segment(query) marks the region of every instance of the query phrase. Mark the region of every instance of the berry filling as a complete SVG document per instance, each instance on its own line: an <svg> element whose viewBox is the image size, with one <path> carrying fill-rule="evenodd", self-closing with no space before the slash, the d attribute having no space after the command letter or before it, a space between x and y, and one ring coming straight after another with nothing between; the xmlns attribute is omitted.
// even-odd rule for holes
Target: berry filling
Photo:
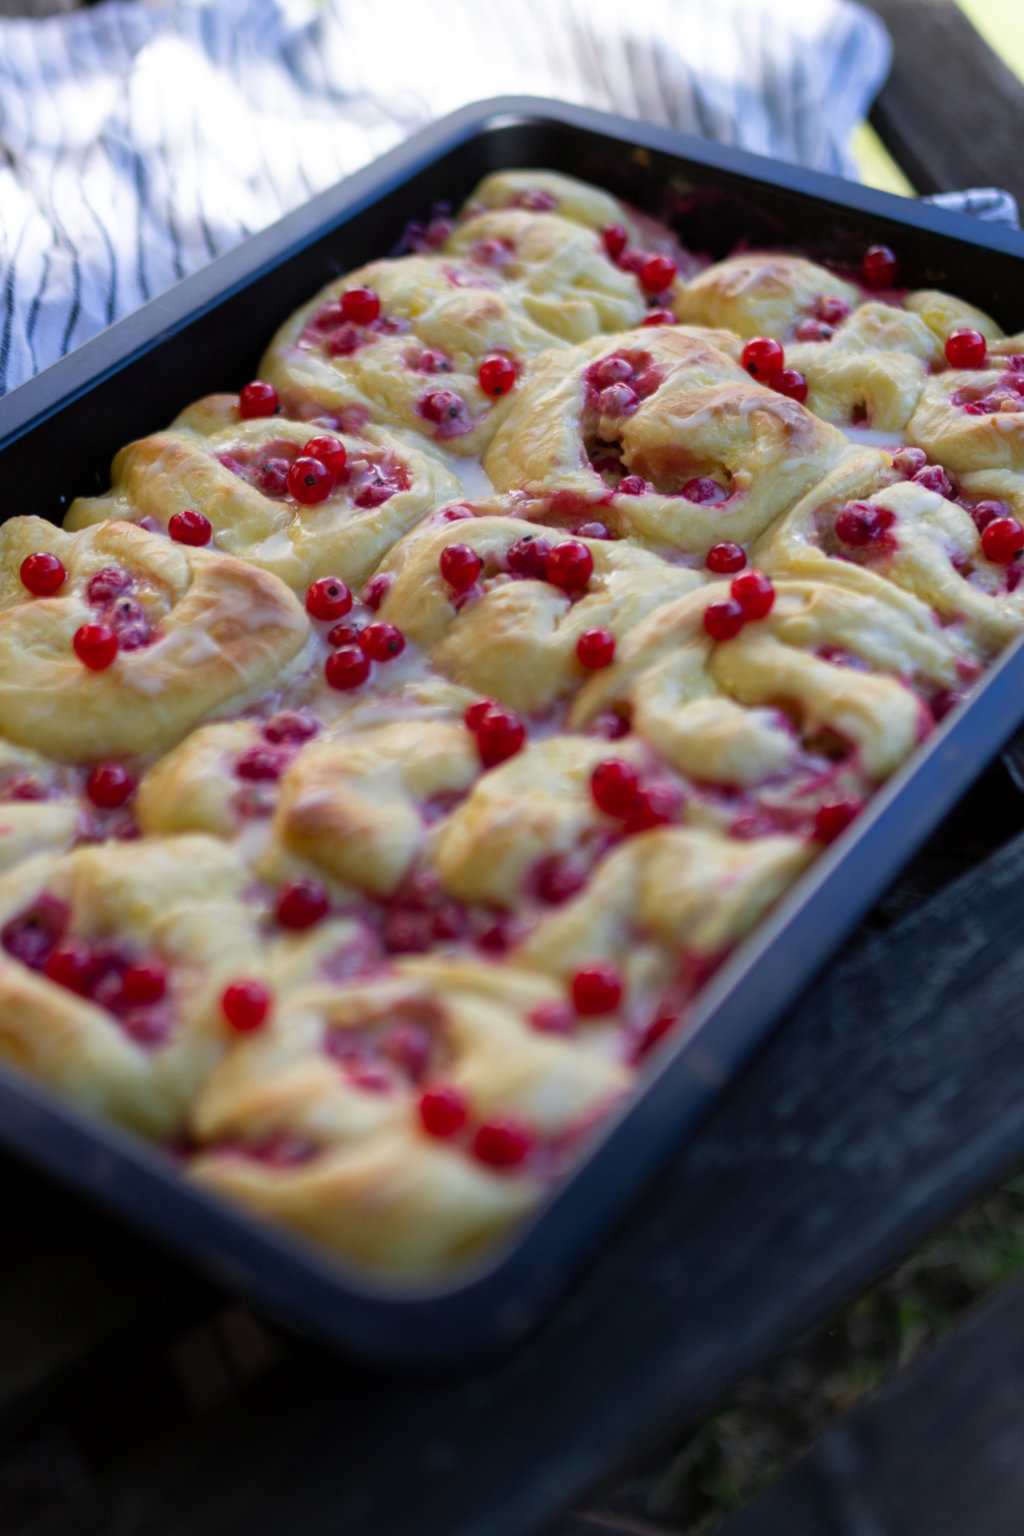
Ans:
<svg viewBox="0 0 1024 1536"><path fill-rule="evenodd" d="M134 594L138 591L138 581L132 574L118 567L106 567L95 573L87 585L87 600L95 611L96 621L81 628L75 636L74 647L81 660L93 670L101 670L112 663L119 650L130 652L147 646L156 638L145 610Z"/></svg>

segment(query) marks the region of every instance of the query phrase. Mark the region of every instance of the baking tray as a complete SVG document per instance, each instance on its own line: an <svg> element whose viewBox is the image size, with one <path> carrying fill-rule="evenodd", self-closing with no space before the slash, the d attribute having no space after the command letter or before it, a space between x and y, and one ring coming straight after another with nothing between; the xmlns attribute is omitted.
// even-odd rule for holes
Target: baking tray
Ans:
<svg viewBox="0 0 1024 1536"><path fill-rule="evenodd" d="M519 166L549 167L591 181L672 223L687 246L720 259L739 245L784 247L854 268L869 243L893 244L910 286L942 286L992 312L1008 331L1024 327L1024 235L656 127L546 100L502 98L467 107L443 120L171 289L0 401L0 477L9 513L33 513L59 521L70 498L106 488L111 458L123 443L164 426L187 401L216 389L237 389L248 380L277 325L335 274L397 248L408 221L425 217L436 203L458 204L488 171ZM1024 646L1017 644L1000 659L966 701L873 800L852 829L823 855L705 988L686 1039L667 1043L651 1062L635 1093L531 1219L478 1266L426 1287L369 1277L280 1230L259 1224L186 1183L165 1155L109 1124L85 1115L13 1069L0 1066L0 1142L131 1221L273 1316L377 1365L436 1372L465 1367L511 1345L540 1320L666 1157L678 1147L771 1028L1024 718Z"/></svg>

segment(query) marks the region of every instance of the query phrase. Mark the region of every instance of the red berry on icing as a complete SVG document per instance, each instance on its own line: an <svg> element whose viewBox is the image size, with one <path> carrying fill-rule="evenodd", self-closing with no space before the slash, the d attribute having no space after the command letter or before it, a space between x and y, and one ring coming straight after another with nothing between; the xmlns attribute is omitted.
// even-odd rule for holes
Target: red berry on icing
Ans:
<svg viewBox="0 0 1024 1536"><path fill-rule="evenodd" d="M165 968L156 961L140 961L128 966L122 975L118 1002L127 1007L139 1007L153 1004L164 996L167 983Z"/></svg>
<svg viewBox="0 0 1024 1536"><path fill-rule="evenodd" d="M571 992L574 1006L578 1014L585 1016L599 1016L614 1011L622 1001L623 983L619 969L610 962L596 961L579 969L571 980Z"/></svg>
<svg viewBox="0 0 1024 1536"><path fill-rule="evenodd" d="M475 702L467 707L463 716L465 727L474 733L479 729L481 723L488 712L497 707L491 700L484 699Z"/></svg>
<svg viewBox="0 0 1024 1536"><path fill-rule="evenodd" d="M613 632L603 628L593 628L582 633L577 641L576 650L577 659L583 667L589 670L596 670L609 666L614 659L616 642Z"/></svg>
<svg viewBox="0 0 1024 1536"><path fill-rule="evenodd" d="M977 330L966 328L953 331L945 342L945 357L952 368L976 368L982 366L986 359L987 345L985 337Z"/></svg>
<svg viewBox="0 0 1024 1536"><path fill-rule="evenodd" d="M817 841L829 843L838 837L855 818L862 807L856 802L844 801L820 806L815 815L814 836Z"/></svg>
<svg viewBox="0 0 1024 1536"><path fill-rule="evenodd" d="M477 1160L493 1167L508 1168L520 1165L532 1149L534 1138L529 1128L511 1117L503 1117L479 1126L472 1142L472 1151Z"/></svg>
<svg viewBox="0 0 1024 1536"><path fill-rule="evenodd" d="M357 325L366 325L378 318L380 311L380 299L374 291L366 287L355 287L344 292L340 300L343 319Z"/></svg>
<svg viewBox="0 0 1024 1536"><path fill-rule="evenodd" d="M640 790L636 804L626 819L625 831L629 834L634 834L673 822L682 802L679 792L671 784L655 784Z"/></svg>
<svg viewBox="0 0 1024 1536"><path fill-rule="evenodd" d="M370 671L370 660L358 644L344 646L327 656L324 670L325 678L329 686L340 691L352 690L362 685L368 678Z"/></svg>
<svg viewBox="0 0 1024 1536"><path fill-rule="evenodd" d="M640 325L649 327L676 324L676 317L673 311L661 307L648 311Z"/></svg>
<svg viewBox="0 0 1024 1536"><path fill-rule="evenodd" d="M317 504L327 499L333 491L335 478L331 470L320 459L304 455L296 459L288 471L287 482L288 491L297 502L304 505Z"/></svg>
<svg viewBox="0 0 1024 1536"><path fill-rule="evenodd" d="M90 771L86 786L87 796L95 806L105 809L116 809L124 805L133 794L136 786L135 779L122 765L115 763L99 764Z"/></svg>
<svg viewBox="0 0 1024 1536"><path fill-rule="evenodd" d="M999 517L988 523L981 535L982 548L986 558L997 564L1008 565L1019 555L1024 547L1024 527L1013 517Z"/></svg>
<svg viewBox="0 0 1024 1536"><path fill-rule="evenodd" d="M914 473L911 478L916 483L946 499L951 499L954 494L954 484L946 471L941 465L927 465Z"/></svg>
<svg viewBox="0 0 1024 1536"><path fill-rule="evenodd" d="M744 609L738 601L731 599L713 602L704 610L703 623L706 632L714 641L724 641L732 638L739 633L745 621Z"/></svg>
<svg viewBox="0 0 1024 1536"><path fill-rule="evenodd" d="M386 662L400 655L405 649L405 639L400 629L393 624L376 621L366 625L360 633L358 643L365 655L372 661Z"/></svg>
<svg viewBox="0 0 1024 1536"><path fill-rule="evenodd" d="M606 253L612 261L617 261L628 245L628 234L625 228L618 224L611 224L606 226L600 231L601 237Z"/></svg>
<svg viewBox="0 0 1024 1536"><path fill-rule="evenodd" d="M317 924L328 914L329 900L325 888L313 879L298 878L285 886L279 894L275 910L276 919L281 926L294 931L303 931Z"/></svg>
<svg viewBox="0 0 1024 1536"><path fill-rule="evenodd" d="M336 480L344 473L347 465L347 454L344 444L336 437L329 435L320 435L308 440L303 450L304 455L318 460L328 468Z"/></svg>
<svg viewBox="0 0 1024 1536"><path fill-rule="evenodd" d="M248 1033L259 1029L266 1021L270 1013L272 998L268 987L258 980L243 978L230 983L222 993L221 1006L225 1018L231 1029L238 1033Z"/></svg>
<svg viewBox="0 0 1024 1536"><path fill-rule="evenodd" d="M746 554L739 544L729 541L724 541L715 545L710 549L706 558L706 565L709 571L719 575L732 574L743 569L746 563Z"/></svg>
<svg viewBox="0 0 1024 1536"><path fill-rule="evenodd" d="M132 585L132 578L128 572L118 567L103 567L90 578L87 589L87 598L90 604L102 605L119 595Z"/></svg>
<svg viewBox="0 0 1024 1536"><path fill-rule="evenodd" d="M600 391L597 402L599 413L607 416L624 416L631 415L639 408L640 398L637 392L628 383L613 383Z"/></svg>
<svg viewBox="0 0 1024 1536"><path fill-rule="evenodd" d="M638 269L637 275L641 284L648 293L657 294L664 292L673 282L677 273L676 263L668 256L661 254L654 254L643 260Z"/></svg>
<svg viewBox="0 0 1024 1536"><path fill-rule="evenodd" d="M172 515L169 521L168 528L171 539L187 546L200 547L209 543L213 533L211 521L196 509L185 509Z"/></svg>
<svg viewBox="0 0 1024 1536"><path fill-rule="evenodd" d="M593 368L594 382L602 388L621 383L630 383L634 380L636 371L629 358L621 354L613 354L598 361Z"/></svg>
<svg viewBox="0 0 1024 1536"><path fill-rule="evenodd" d="M842 298L822 295L815 300L814 315L816 319L830 326L837 326L847 319L850 313L850 305Z"/></svg>
<svg viewBox="0 0 1024 1536"><path fill-rule="evenodd" d="M506 561L509 571L520 576L541 580L546 580L546 565L552 546L548 540L538 536L528 536L513 543L509 548L506 555Z"/></svg>
<svg viewBox="0 0 1024 1536"><path fill-rule="evenodd" d="M421 403L422 414L427 420L439 424L448 421L456 420L465 413L465 401L457 392L449 390L431 391L423 397Z"/></svg>
<svg viewBox="0 0 1024 1536"><path fill-rule="evenodd" d="M547 581L567 593L579 593L585 589L593 572L593 556L585 544L571 540L555 546L548 555L545 564L545 576Z"/></svg>
<svg viewBox="0 0 1024 1536"><path fill-rule="evenodd" d="M82 626L74 633L72 644L77 656L88 669L98 671L108 668L116 658L119 646L117 635L108 625L96 623L90 623Z"/></svg>
<svg viewBox="0 0 1024 1536"><path fill-rule="evenodd" d="M894 286L898 276L898 264L896 256L890 248L880 245L869 247L861 261L861 280L868 289L878 290Z"/></svg>
<svg viewBox="0 0 1024 1536"><path fill-rule="evenodd" d="M335 649L348 645L359 645L360 629L355 624L335 624L328 632L327 637L328 644Z"/></svg>
<svg viewBox="0 0 1024 1536"><path fill-rule="evenodd" d="M468 1107L464 1096L456 1087L449 1085L436 1085L423 1091L418 1106L421 1123L427 1134L444 1140L455 1135L464 1128L468 1121Z"/></svg>
<svg viewBox="0 0 1024 1536"><path fill-rule="evenodd" d="M239 392L239 412L243 420L273 416L279 408L279 398L276 389L267 382L257 380L249 383Z"/></svg>
<svg viewBox="0 0 1024 1536"><path fill-rule="evenodd" d="M731 583L730 592L732 597L742 608L745 620L758 620L763 618L770 612L775 600L775 590L770 578L759 570L751 569L736 576Z"/></svg>
<svg viewBox="0 0 1024 1536"><path fill-rule="evenodd" d="M808 384L804 375L794 369L783 369L772 377L768 382L770 387L777 392L800 403L806 400L808 393Z"/></svg>
<svg viewBox="0 0 1024 1536"><path fill-rule="evenodd" d="M69 938L51 952L44 966L44 973L52 981L82 995L86 995L90 989L93 972L93 952L88 944L81 940Z"/></svg>
<svg viewBox="0 0 1024 1536"><path fill-rule="evenodd" d="M618 494L633 496L646 494L651 488L644 477L637 475L628 475L621 480L617 488Z"/></svg>
<svg viewBox="0 0 1024 1536"><path fill-rule="evenodd" d="M514 755L523 747L526 737L525 726L516 714L497 705L492 705L480 718L475 728L478 749L481 760L485 767L493 767Z"/></svg>
<svg viewBox="0 0 1024 1536"><path fill-rule="evenodd" d="M591 794L596 806L607 814L625 820L639 805L640 788L638 772L632 765L622 759L612 758L598 763L591 776Z"/></svg>
<svg viewBox="0 0 1024 1536"><path fill-rule="evenodd" d="M901 474L909 478L924 469L927 463L927 456L924 451L915 447L902 446L893 453L892 460L894 468Z"/></svg>
<svg viewBox="0 0 1024 1536"><path fill-rule="evenodd" d="M548 1001L536 1005L528 1014L528 1022L533 1029L540 1033L552 1034L566 1036L576 1032L576 1017L572 1010L564 1001Z"/></svg>
<svg viewBox="0 0 1024 1536"><path fill-rule="evenodd" d="M350 612L353 604L352 594L346 584L337 577L327 576L317 580L308 588L305 601L306 611L315 619L325 621L337 620Z"/></svg>
<svg viewBox="0 0 1024 1536"><path fill-rule="evenodd" d="M703 505L716 505L728 499L729 494L725 487L711 477L696 477L684 483L681 489L682 496L692 502Z"/></svg>
<svg viewBox="0 0 1024 1536"><path fill-rule="evenodd" d="M741 354L741 364L755 379L767 382L784 367L784 349L781 343L770 337L756 337L745 344Z"/></svg>
<svg viewBox="0 0 1024 1536"><path fill-rule="evenodd" d="M442 578L457 592L464 592L473 586L478 579L483 568L483 560L469 545L453 544L445 547L440 556L439 567Z"/></svg>
<svg viewBox="0 0 1024 1536"><path fill-rule="evenodd" d="M514 386L517 376L516 368L509 359L499 354L494 354L483 359L478 369L478 381L481 389L485 394L495 397L505 394Z"/></svg>
<svg viewBox="0 0 1024 1536"><path fill-rule="evenodd" d="M319 724L315 719L300 711L282 711L269 718L263 726L263 734L267 740L273 743L302 743L310 739L319 732Z"/></svg>
<svg viewBox="0 0 1024 1536"><path fill-rule="evenodd" d="M66 578L66 571L61 561L54 555L47 552L38 552L27 557L20 565L20 578L23 585L32 596L45 597L53 595L60 589Z"/></svg>
<svg viewBox="0 0 1024 1536"><path fill-rule="evenodd" d="M833 526L837 538L849 547L862 547L878 542L895 522L895 515L889 510L870 503L860 503L854 502L845 507L837 514Z"/></svg>
<svg viewBox="0 0 1024 1536"><path fill-rule="evenodd" d="M243 751L235 761L234 770L236 776L250 782L273 782L279 779L288 760L283 754L261 746L254 746Z"/></svg>
<svg viewBox="0 0 1024 1536"><path fill-rule="evenodd" d="M980 534L992 522L998 518L1010 516L1010 507L1005 501L994 499L983 499L969 508L970 514Z"/></svg>

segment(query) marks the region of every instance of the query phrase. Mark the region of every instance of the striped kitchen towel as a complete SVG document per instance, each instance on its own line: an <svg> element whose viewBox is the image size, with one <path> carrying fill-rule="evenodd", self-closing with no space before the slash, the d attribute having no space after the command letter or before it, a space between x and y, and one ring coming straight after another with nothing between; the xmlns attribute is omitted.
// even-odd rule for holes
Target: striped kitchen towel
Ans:
<svg viewBox="0 0 1024 1536"><path fill-rule="evenodd" d="M109 0L90 9L43 20L0 21L0 393L10 389L161 289L444 113L474 99L508 92L552 96L670 125L826 170L854 174L846 146L889 66L889 41L877 18L846 0L590 0L244 0L167 0L145 6Z"/></svg>

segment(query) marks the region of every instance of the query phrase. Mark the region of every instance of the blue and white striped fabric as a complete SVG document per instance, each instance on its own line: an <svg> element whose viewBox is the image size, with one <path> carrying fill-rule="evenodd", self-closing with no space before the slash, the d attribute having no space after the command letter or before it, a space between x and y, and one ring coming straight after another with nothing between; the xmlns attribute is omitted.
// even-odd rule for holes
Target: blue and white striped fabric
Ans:
<svg viewBox="0 0 1024 1536"><path fill-rule="evenodd" d="M191 0L138 5L109 0L91 9L40 21L0 21L0 393L10 389L169 284L437 117L471 100L507 92L552 96L674 126L815 167L851 174L848 138L886 75L889 42L876 17L845 0L513 0Z"/></svg>

